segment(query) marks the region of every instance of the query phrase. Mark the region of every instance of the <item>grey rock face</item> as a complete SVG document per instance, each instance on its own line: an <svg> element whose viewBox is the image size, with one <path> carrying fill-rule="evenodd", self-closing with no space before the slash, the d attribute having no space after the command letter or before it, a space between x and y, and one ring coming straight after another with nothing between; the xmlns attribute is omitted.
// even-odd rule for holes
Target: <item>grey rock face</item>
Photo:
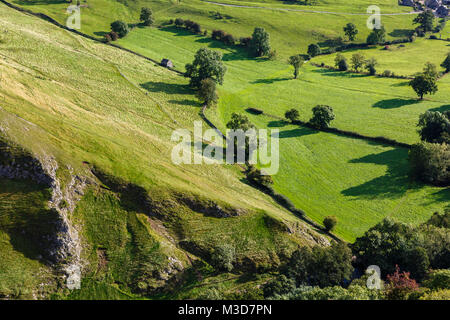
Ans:
<svg viewBox="0 0 450 320"><path fill-rule="evenodd" d="M71 174L71 180L63 190L61 187L61 182L57 176L58 164L54 158L49 156L44 159L39 160L29 155L21 155L19 159L9 155L2 149L0 167L0 177L11 179L29 179L41 185L51 188L52 194L49 204L50 209L57 212L59 219L55 222L57 232L48 239L51 244L48 250L48 257L54 263L60 266L66 280L67 285L69 289L74 289L79 288L81 279L82 264L81 257L81 242L79 238L78 232L70 220L70 216L75 208L76 204L82 197L84 188L88 182L85 178ZM72 172L72 168L67 169Z"/></svg>

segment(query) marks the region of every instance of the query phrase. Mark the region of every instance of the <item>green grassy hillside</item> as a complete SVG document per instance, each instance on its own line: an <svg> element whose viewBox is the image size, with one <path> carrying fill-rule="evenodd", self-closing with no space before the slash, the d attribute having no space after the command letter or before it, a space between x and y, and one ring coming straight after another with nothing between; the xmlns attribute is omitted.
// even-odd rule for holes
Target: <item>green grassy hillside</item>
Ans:
<svg viewBox="0 0 450 320"><path fill-rule="evenodd" d="M318 104L328 104L334 108L337 117L332 126L373 136L384 136L408 143L419 142L416 126L418 116L428 110L448 110L449 88L444 78L440 82L440 92L424 101L418 101L413 91L406 84L407 80L378 78L331 71L306 65L302 70L298 80L292 80L292 69L281 61L272 61L249 59L244 51L237 48L229 48L217 42L171 27L160 29L138 29L118 43L158 60L167 57L173 60L176 68L181 70L185 63L192 61L195 51L204 46L222 51L228 69L224 85L221 89L219 107L208 111L208 116L225 130L225 124L233 112L245 113L260 127L277 128L281 129L281 172L275 176L276 189L291 198L297 206L305 210L314 220L321 222L324 217L332 213L337 215L341 221L336 232L350 241L385 216L394 216L402 221L419 222L427 218L431 211L441 209L449 197L448 191L418 185L410 186L408 178L407 150L393 149L326 134L318 134L306 129L291 127L273 119L252 116L244 110L249 107L259 108L272 115L283 117L285 111L293 107L298 109L302 120L307 121L311 116L311 108ZM398 192L386 190L393 184ZM411 208L411 203L420 204ZM336 171L336 165L342 168Z"/></svg>
<svg viewBox="0 0 450 320"><path fill-rule="evenodd" d="M196 50L205 46L223 52L228 70L224 86L220 89L221 97L218 109L208 111L208 116L223 129L232 112L242 112L249 107L259 108L270 114L282 117L287 109L294 107L298 109L303 120L308 120L311 115L311 108L318 104L327 104L333 107L337 116L333 125L341 129L354 131L371 136L383 136L403 142L412 143L419 141L415 126L419 115L427 110L447 110L450 97L447 82L441 79L439 92L425 101L417 101L413 91L407 86L405 80L377 78L336 72L308 66L302 69L299 80L292 80L292 69L282 60L297 46L287 42L298 37L309 42L315 33L307 31L308 35L302 34L306 25L317 31L319 27L311 23L295 25L296 36L289 33L289 28L281 27L289 21L288 16L302 14L298 12L269 12L263 10L228 7L221 7L220 12L226 14L228 9L232 18L215 20L207 9L212 5L203 3L199 5L195 1L162 7L158 2L147 2L153 9L158 22L177 16L191 19L210 29L222 28L236 35L240 26L248 30L248 35L254 26L270 20L272 24L268 26L274 46L280 53L277 61L249 58L246 52L236 47L231 48L203 36L193 35L186 31L169 26L161 28L136 28L126 37L120 40L119 44L157 60L169 57L175 64L175 68L183 72L185 64L191 61ZM392 177L401 177L400 189L408 190L406 151L399 150L394 152L395 172L385 181L381 178L393 169L388 165L370 164L370 166L359 164L364 169L355 176L347 175L348 181L331 189L320 187L315 191L298 189L301 181L332 180L343 182L332 167L327 173L313 171L314 166L306 166L294 156L299 153L297 143L304 144L304 138L294 130L282 140L283 156L290 160L282 162L280 175L275 177L276 189L288 194L299 207L303 209L318 222L331 211L342 211L337 215L343 220L336 232L350 241L382 217L399 211L398 216L405 221L422 221L434 210L443 207L442 201L434 201L434 194L445 195L437 199L446 200L448 192L440 189L417 186L412 193L426 205L416 206L413 210L408 204L411 191L406 196L402 193L393 195L374 189L372 195L362 196L350 191L368 184L374 180L388 183ZM345 169L356 165L352 160L382 153L383 146L374 146L358 142L358 147L347 147L354 144L354 140L339 138L336 160L329 159L320 163L339 162ZM414 51L419 58L415 60L413 68L420 70L424 52L428 44L437 46L442 53L446 42L421 40L407 46L403 55L390 55L397 60L391 62L388 57L379 59L398 67L410 60L410 53ZM405 32L411 28L412 15L382 16L393 24L385 23L389 34L400 23ZM327 18L333 23L325 26L328 33L338 32L339 16L315 14L314 21ZM184 89L178 88L171 89L144 82L141 87L152 92L159 91L167 94L182 93ZM94 19L95 5L84 14L97 21L99 27L112 19L114 12L106 19L99 16ZM331 5L319 1L319 6L328 6L334 10L338 8L347 10L350 6L348 2L342 1ZM357 222L353 218L362 207L374 213ZM383 3L390 12L408 12L409 8ZM366 16L353 16L343 15L342 25L353 19L366 19ZM268 120L252 119L262 126L273 127L277 125ZM142 3L124 6L136 15ZM81 30L94 35L94 26L88 22ZM312 143L321 145L320 135L308 135ZM184 99L184 104L192 107L199 104L194 100L188 101ZM36 5L41 10L48 10L56 5L51 4L47 6ZM316 157L321 160L329 149L314 151L323 155ZM360 2L354 12L359 12L367 3ZM320 199L317 192L331 201L309 200L315 198ZM315 59L332 59L332 56L322 56ZM391 35L403 36L402 32L393 32ZM301 175L293 179L292 171ZM324 140L335 139L325 134ZM59 14L53 14L62 21L63 17ZM252 20L253 15L258 18L258 23ZM343 204L340 209L336 209L337 203ZM123 15L121 19L127 21L127 15ZM439 59L438 55L433 55L433 59ZM296 5L288 7L305 8ZM178 14L171 15L172 10ZM278 4L266 3L270 6Z"/></svg>
<svg viewBox="0 0 450 320"><path fill-rule="evenodd" d="M352 1L344 0L336 2L319 1L317 6L286 5L281 1L273 1L269 3L248 3L248 5L264 8L241 8L221 6L199 0L181 1L141 0L129 2L98 0L82 1L81 16L81 31L92 35L101 37L110 30L110 23L118 19L131 23L139 22L139 11L142 6L147 6L153 9L157 24L179 17L196 21L204 28L210 31L218 28L222 29L238 38L251 35L255 26L265 27L271 34L274 47L283 58L293 54L305 52L307 47L310 43L319 43L324 47L328 47L328 40L344 35L342 29L348 21L355 23L360 31L357 38L357 42L364 42L369 34L366 24L367 18L367 6L374 4L364 0ZM46 13L64 24L68 16L66 9L68 4L62 1L60 3L30 0L13 1L12 2L37 12ZM382 21L388 31L388 39L402 38L411 27L414 15L402 14L393 16L387 15L382 17ZM398 6L396 1L382 1L379 5L383 13L410 13L410 8ZM270 10L274 8L301 10L311 10L333 12L342 12L342 14L300 12L281 10ZM224 1L231 4L246 5L243 1ZM216 12L222 13L223 19L217 19Z"/></svg>
<svg viewBox="0 0 450 320"><path fill-rule="evenodd" d="M321 237L265 195L246 184L238 166L173 165L170 160L172 130L179 128L193 129L193 121L200 120L200 104L184 78L134 55L81 37L1 5L0 30L4 30L0 50L2 136L19 144L41 159L51 155L61 164L57 173L66 184L73 172L91 177L95 181L73 214L85 244L83 257L89 264L82 290L69 296L73 298L134 298L138 295L157 297L189 297L201 295L200 283L218 280L224 293L231 294L239 281L211 272L210 254L224 242L236 247L236 263L244 270L268 270L289 254L298 244L323 243ZM319 1L317 6L288 5L280 1L268 0L262 3L223 0L231 4L261 6L265 8L226 7L194 0L188 2L146 1L125 2L94 0L82 3L82 31L99 37L109 30L109 23L118 19L137 24L140 8L145 5L154 9L157 27L136 27L117 44L156 60L169 57L181 72L199 48L207 47L222 52L228 69L224 85L219 88L219 105L207 110L207 116L223 131L233 112L245 113L258 128L280 129L280 172L273 176L275 190L289 198L318 224L328 215L338 216L336 234L350 242L387 216L417 224L447 206L450 200L450 189L425 186L408 178L407 150L290 125L279 119L289 108L297 108L303 121L311 118L311 108L318 104L329 104L337 116L332 126L370 136L383 136L410 144L419 141L416 125L419 115L428 110L444 111L450 109L450 84L448 75L440 79L438 93L419 102L405 80L336 72L306 64L301 70L298 81L292 79L293 69L285 62L288 55L305 52L308 44L318 42L326 49L329 40L342 35L342 27L348 22L355 22L360 30L357 41L363 43L369 31L365 26L367 16L347 14L365 12L368 1ZM194 20L210 31L220 28L237 36L249 36L255 26L263 26L270 32L272 44L279 54L275 61L250 57L242 48L226 46L207 37L162 24L176 16ZM364 50L365 56L376 55L380 66L400 74L418 72L426 61L439 62L446 51L446 42L419 40L402 48L385 51L375 48ZM412 28L412 14L382 16L390 39L403 38ZM34 11L45 13L64 23L66 3L29 1L13 2ZM223 208L234 208L245 214L231 218L214 218L200 210L211 206L211 201ZM171 258L177 260L184 270L179 278L166 282L167 269L174 269ZM386 1L381 1L383 12L406 13L411 10ZM180 282L186 285L170 295L156 290L162 286L176 288ZM261 109L267 114L256 116L246 112L249 107ZM274 9L334 11L338 14L278 10ZM138 205L144 189L150 208ZM93 177L89 169L94 166L102 172L102 177ZM333 60L331 55L317 57L314 62ZM257 285L261 279L252 279L248 282ZM431 47L434 53L430 59L426 58ZM57 297L66 297L66 292L58 292ZM225 17L217 20L217 10Z"/></svg>
<svg viewBox="0 0 450 320"><path fill-rule="evenodd" d="M211 165L175 166L170 157L174 143L170 139L172 130L185 127L192 130L192 121L200 120L199 107L192 92L187 85L187 79L136 56L74 35L36 18L18 12L1 5L0 28L3 37L0 44L1 100L0 116L2 137L21 146L43 162L52 156L58 163L57 176L64 188L75 175L85 176L93 180L70 218L79 232L83 247L82 259L87 263L82 289L70 298L123 298L154 294L174 276L176 267L182 270L178 285L183 284L184 272L197 272L196 261L210 261L209 256L219 244L228 243L236 248L236 265L250 264L253 268L269 268L277 264L297 246L325 243L323 238L264 194L242 182L244 177L239 167ZM15 297L36 295L38 277L21 289L22 283L42 270L42 275L54 270L47 268L45 258L38 255L36 250L29 254L22 246L15 246L14 241L27 241L24 246L30 246L29 239L15 240L9 230L9 223L16 228L21 225L7 217L23 211L24 216L33 214L29 207L45 213L49 196L29 181L14 183L2 181L0 208L1 254L12 258L1 262L1 294ZM201 212L214 205L241 210L241 216L230 218L217 218ZM93 176L89 168L95 167L102 172L101 178ZM68 292L58 288L57 298L65 297ZM140 206L144 196L152 208ZM33 230L47 221L39 218ZM11 200L24 206L11 208ZM6 187L18 189L23 192L7 191Z"/></svg>
<svg viewBox="0 0 450 320"><path fill-rule="evenodd" d="M53 290L56 286L52 269L42 261L45 250L40 245L40 237L52 234L51 224L54 220L54 215L46 209L46 204L49 194L47 189L23 182L0 179L0 298L12 298L17 297L25 299L41 298Z"/></svg>

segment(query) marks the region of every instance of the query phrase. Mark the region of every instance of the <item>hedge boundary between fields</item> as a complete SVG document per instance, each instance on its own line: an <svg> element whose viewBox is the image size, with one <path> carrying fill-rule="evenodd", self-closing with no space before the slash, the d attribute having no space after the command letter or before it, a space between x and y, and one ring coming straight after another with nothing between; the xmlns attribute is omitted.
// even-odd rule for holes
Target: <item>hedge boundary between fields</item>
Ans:
<svg viewBox="0 0 450 320"><path fill-rule="evenodd" d="M68 28L68 27L58 22L54 19L47 15L42 13L37 13L30 10L15 5L4 0L0 0L0 2L11 8L20 12L34 16L46 21L60 28L78 35L96 42L116 48L135 55L146 60L151 62L160 67L184 76L184 73L172 68L168 68L161 66L160 62L141 54L129 49L123 47L119 45L103 41L105 39L94 37L79 31L75 29Z"/></svg>
<svg viewBox="0 0 450 320"><path fill-rule="evenodd" d="M74 29L71 29L45 14L41 13L37 13L32 11L15 5L4 0L0 0L0 2L13 9L23 13L28 14L46 21L60 28L96 42L116 48L132 54L151 62L158 66L178 74L184 76L184 73L175 69L162 67L159 62L153 59L119 45L107 42L102 39L94 37ZM272 197L272 199L284 208L311 226L323 232L335 241L342 242L346 242L330 232L326 232L322 226L315 222L309 219L304 211L295 207L289 199L283 195L278 193L271 187L270 187L249 183L254 187ZM376 138L368 137L355 133L343 131L335 128L326 128L330 131L321 130L323 131L333 133L339 133L344 135L352 133L354 138L379 139L389 139L382 137ZM228 140L226 136L206 117L205 112L206 106L202 107L201 115L205 122L214 129L222 136L224 140ZM284 120L283 118L269 115L265 113L261 113L275 118ZM308 126L307 124L300 121L295 121L302 125ZM389 144L393 141L399 146L403 144L392 140ZM411 145L407 145L409 149Z"/></svg>
<svg viewBox="0 0 450 320"><path fill-rule="evenodd" d="M307 214L303 210L296 207L289 198L275 191L272 186L268 186L258 183L255 181L248 179L249 166L243 167L245 166L239 165L244 172L247 178L249 185L268 195L277 203L288 211L292 213L301 220L308 224L312 227L321 231L334 240L338 242L346 242L337 236L330 232L325 230L325 228L320 225L307 217ZM206 117L205 110L207 109L207 105L203 105L201 112L201 115L205 122L212 128L213 128L227 143L228 139L225 134L224 134Z"/></svg>
<svg viewBox="0 0 450 320"><path fill-rule="evenodd" d="M391 146L396 147L400 147L410 149L412 145L381 136L376 137L364 135L356 132L344 130L333 127L322 128L318 128L314 126L308 122L306 122L299 120L295 120L291 122L282 117L277 116L266 113L260 110L262 115L289 123L309 128L318 131L340 135L350 138L365 140L369 142L373 142L377 143ZM245 111L249 112L249 108Z"/></svg>

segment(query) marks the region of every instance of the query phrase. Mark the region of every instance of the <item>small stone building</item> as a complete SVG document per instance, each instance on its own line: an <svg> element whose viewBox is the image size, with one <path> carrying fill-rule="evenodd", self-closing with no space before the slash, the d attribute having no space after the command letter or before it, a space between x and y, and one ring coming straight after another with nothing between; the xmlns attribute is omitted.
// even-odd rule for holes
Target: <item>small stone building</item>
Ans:
<svg viewBox="0 0 450 320"><path fill-rule="evenodd" d="M161 63L159 64L162 66L168 68L173 68L174 65L173 64L171 60L167 59L162 59Z"/></svg>

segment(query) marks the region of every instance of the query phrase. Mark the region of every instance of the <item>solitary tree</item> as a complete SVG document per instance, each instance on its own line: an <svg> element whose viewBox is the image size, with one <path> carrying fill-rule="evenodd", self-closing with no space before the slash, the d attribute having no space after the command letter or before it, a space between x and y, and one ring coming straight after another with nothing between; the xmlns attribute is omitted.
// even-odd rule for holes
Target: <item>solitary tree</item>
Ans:
<svg viewBox="0 0 450 320"><path fill-rule="evenodd" d="M354 23L348 23L344 28L345 35L348 37L349 41L354 41L356 36L358 33L358 31Z"/></svg>
<svg viewBox="0 0 450 320"><path fill-rule="evenodd" d="M125 22L118 20L112 23L111 24L111 30L118 34L120 38L122 38L126 36L129 32L129 28L127 24Z"/></svg>
<svg viewBox="0 0 450 320"><path fill-rule="evenodd" d="M230 121L226 125L227 128L233 130L237 130L241 129L245 132L251 129L254 129L255 127L250 121L247 116L235 113L233 113ZM252 150L255 150L257 146L257 142L251 139L247 136L245 138L245 146L239 146L237 139L232 139L235 141L231 141L234 144L235 156L237 158L239 151L243 150L245 157L245 161L248 161L252 155ZM237 162L240 159L236 159Z"/></svg>
<svg viewBox="0 0 450 320"><path fill-rule="evenodd" d="M335 58L335 66L341 71L346 71L348 70L348 66L346 58L340 53L338 53Z"/></svg>
<svg viewBox="0 0 450 320"><path fill-rule="evenodd" d="M369 35L366 42L368 43L366 44L374 45L379 44L385 42L386 34L386 32L384 26L382 26L382 27L378 29L374 29Z"/></svg>
<svg viewBox="0 0 450 320"><path fill-rule="evenodd" d="M190 85L195 88L199 87L202 80L209 78L220 84L223 84L224 76L227 70L222 61L222 53L204 48L198 50L195 56L193 63L185 65L186 71L185 76L190 78Z"/></svg>
<svg viewBox="0 0 450 320"><path fill-rule="evenodd" d="M420 75L416 75L414 79L409 82L409 84L417 94L420 98L422 101L425 94L434 94L437 92L438 88L436 83L436 79L433 78L424 74L418 74Z"/></svg>
<svg viewBox="0 0 450 320"><path fill-rule="evenodd" d="M316 44L310 44L308 47L307 53L312 57L314 57L320 54L321 52L321 51L320 47Z"/></svg>
<svg viewBox="0 0 450 320"><path fill-rule="evenodd" d="M428 111L420 115L419 120L417 126L420 128L418 132L422 140L427 142L434 143L442 143L444 139L443 134L445 133L450 134L450 120L445 114L438 111Z"/></svg>
<svg viewBox="0 0 450 320"><path fill-rule="evenodd" d="M211 257L213 264L217 269L226 271L230 272L233 268L233 263L234 263L236 259L235 247L229 244L223 244L215 248L215 249Z"/></svg>
<svg viewBox="0 0 450 320"><path fill-rule="evenodd" d="M324 218L323 223L325 227L326 231L333 231L337 223L337 218L334 216L328 216Z"/></svg>
<svg viewBox="0 0 450 320"><path fill-rule="evenodd" d="M365 67L368 71L370 75L374 75L376 74L376 70L375 68L378 63L376 59L375 58L371 58L365 62Z"/></svg>
<svg viewBox="0 0 450 320"><path fill-rule="evenodd" d="M425 65L423 72L424 75L428 77L430 77L434 79L438 79L439 75L439 73L437 70L437 69L436 65L432 64L431 62L427 62Z"/></svg>
<svg viewBox="0 0 450 320"><path fill-rule="evenodd" d="M358 53L354 53L356 54L353 54L351 60L352 66L355 71L359 71L359 69L363 67L365 62L365 58L362 54Z"/></svg>
<svg viewBox="0 0 450 320"><path fill-rule="evenodd" d="M332 107L324 105L318 105L312 109L313 113L313 117L311 118L309 122L315 127L320 129L329 127L330 122L335 119L335 115L333 111Z"/></svg>
<svg viewBox="0 0 450 320"><path fill-rule="evenodd" d="M285 118L293 122L299 118L299 114L298 110L294 109L291 109L285 112Z"/></svg>
<svg viewBox="0 0 450 320"><path fill-rule="evenodd" d="M421 29L425 32L429 32L433 30L433 25L435 17L433 12L431 11L433 10L426 10L417 16L413 21L414 24L418 24Z"/></svg>
<svg viewBox="0 0 450 320"><path fill-rule="evenodd" d="M247 116L236 113L232 113L231 118L231 119L226 125L228 129L236 130L241 129L244 131L254 128L254 126L250 121Z"/></svg>
<svg viewBox="0 0 450 320"><path fill-rule="evenodd" d="M200 86L198 91L197 92L197 97L203 101L205 105L210 106L214 104L218 101L218 97L216 89L216 82L210 78L206 78L208 79L204 79L200 82Z"/></svg>
<svg viewBox="0 0 450 320"><path fill-rule="evenodd" d="M444 68L446 73L450 72L450 51L447 55L445 60L444 61L440 66Z"/></svg>
<svg viewBox="0 0 450 320"><path fill-rule="evenodd" d="M294 68L294 79L297 79L299 70L302 65L304 61L302 57L299 55L293 55L295 56L291 56L288 61L290 65L292 65Z"/></svg>
<svg viewBox="0 0 450 320"><path fill-rule="evenodd" d="M270 46L270 39L269 34L264 28L260 27L256 27L253 32L251 41L250 46L254 55L257 57L260 57L266 55L270 52L271 47Z"/></svg>
<svg viewBox="0 0 450 320"><path fill-rule="evenodd" d="M142 8L141 9L140 17L140 21L142 21L145 26L149 26L153 24L154 21L152 9L144 7Z"/></svg>

